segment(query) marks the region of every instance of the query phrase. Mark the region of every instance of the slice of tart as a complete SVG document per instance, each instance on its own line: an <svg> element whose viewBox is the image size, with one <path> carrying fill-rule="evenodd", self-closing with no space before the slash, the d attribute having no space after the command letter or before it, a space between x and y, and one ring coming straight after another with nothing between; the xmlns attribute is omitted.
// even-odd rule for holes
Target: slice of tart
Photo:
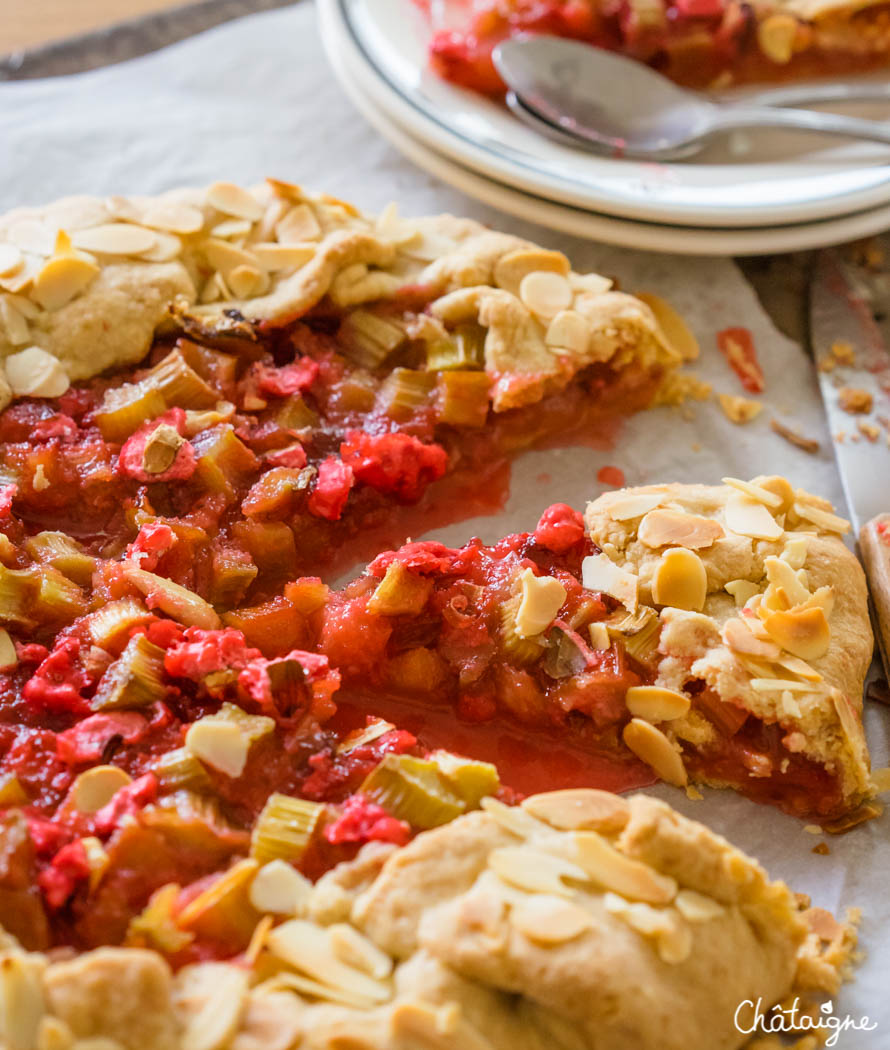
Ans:
<svg viewBox="0 0 890 1050"><path fill-rule="evenodd" d="M793 997L798 1014L819 997L836 992L855 943L854 930L804 901L724 840L656 800L639 795L628 801L600 791L567 791L530 796L517 808L483 796L480 809L417 836L408 846L371 844L312 884L282 857L241 859L185 899L178 884L166 885L130 928L129 947L104 947L77 955L25 953L7 934L0 955L0 1039L19 1050L87 1045L137 1050L435 1050L439 1048L549 1050L740 1048L760 1013ZM228 960L208 948L173 975L168 959L177 944L234 927L248 939L244 951Z"/></svg>
<svg viewBox="0 0 890 1050"><path fill-rule="evenodd" d="M0 420L0 477L17 486L13 509L33 531L77 506L77 522L64 530L84 537L133 535L134 517L171 516L191 520L195 572L211 572L216 593L268 594L287 578L374 555L431 525L499 508L506 496L509 457L529 445L601 430L609 420L650 404L694 343L671 312L655 304L674 332L671 345L648 304L616 290L600 275L574 273L564 255L450 216L403 221L393 210L374 218L329 197L310 197L294 186L272 180L251 192L227 183L152 199L73 198L39 209L20 209L0 219L0 401L19 399Z"/></svg>

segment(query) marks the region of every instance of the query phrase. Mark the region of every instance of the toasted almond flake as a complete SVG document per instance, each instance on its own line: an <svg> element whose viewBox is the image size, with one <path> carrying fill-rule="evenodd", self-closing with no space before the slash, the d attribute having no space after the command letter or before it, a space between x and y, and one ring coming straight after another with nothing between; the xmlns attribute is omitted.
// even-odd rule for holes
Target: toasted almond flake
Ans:
<svg viewBox="0 0 890 1050"><path fill-rule="evenodd" d="M755 483L732 477L723 477L722 483L742 493L756 502L761 503L774 510L780 509L783 503L781 496Z"/></svg>
<svg viewBox="0 0 890 1050"><path fill-rule="evenodd" d="M674 690L658 686L633 686L628 689L625 696L626 706L632 715L650 722L659 722L682 717L688 713L691 703L690 698Z"/></svg>
<svg viewBox="0 0 890 1050"><path fill-rule="evenodd" d="M628 803L621 797L603 790L582 788L557 790L531 796L523 801L521 808L538 820L560 830L594 830L607 833L617 833L627 824L630 812Z"/></svg>
<svg viewBox="0 0 890 1050"><path fill-rule="evenodd" d="M804 832L809 834L816 835L822 834L823 830L820 825L808 824L803 827Z"/></svg>
<svg viewBox="0 0 890 1050"><path fill-rule="evenodd" d="M573 290L580 295L588 295L591 299L602 295L613 287L613 280L595 272L581 273L571 271L568 275L569 283Z"/></svg>
<svg viewBox="0 0 890 1050"><path fill-rule="evenodd" d="M100 254L125 255L135 255L149 250L154 246L156 238L153 232L143 227L127 223L109 223L77 231L73 235L72 242L77 248Z"/></svg>
<svg viewBox="0 0 890 1050"><path fill-rule="evenodd" d="M781 653L780 647L772 641L764 641L755 637L747 621L743 618L735 617L726 621L721 632L724 643L734 652L753 656L768 660L777 660Z"/></svg>
<svg viewBox="0 0 890 1050"><path fill-rule="evenodd" d="M830 618L834 607L835 599L834 589L830 586L824 585L816 589L807 600L807 601L796 607L794 611L798 612L814 608L821 608L827 618Z"/></svg>
<svg viewBox="0 0 890 1050"><path fill-rule="evenodd" d="M200 209L189 204L172 202L161 202L149 208L142 218L142 225L169 233L185 235L194 234L201 230L204 224L204 215Z"/></svg>
<svg viewBox="0 0 890 1050"><path fill-rule="evenodd" d="M777 665L803 679L812 682L819 682L823 680L823 676L806 662L797 657L784 655L774 660Z"/></svg>
<svg viewBox="0 0 890 1050"><path fill-rule="evenodd" d="M561 311L570 308L574 297L572 289L565 277L556 273L544 271L536 271L526 275L519 284L519 298L531 312L541 318L549 320Z"/></svg>
<svg viewBox="0 0 890 1050"><path fill-rule="evenodd" d="M551 273L564 277L569 275L571 267L568 259L563 253L534 247L528 247L505 253L495 263L493 272L494 284L516 296L520 296L521 283L526 276L534 272Z"/></svg>
<svg viewBox="0 0 890 1050"><path fill-rule="evenodd" d="M180 1036L181 1050L222 1050L227 1047L239 1026L246 1002L250 975L247 970L227 963L201 963L184 968L178 976L175 997L179 1015L184 1018L184 1028Z"/></svg>
<svg viewBox="0 0 890 1050"><path fill-rule="evenodd" d="M242 219L228 219L214 226L210 232L210 235L215 238L224 239L246 237L251 231L252 225L249 221Z"/></svg>
<svg viewBox="0 0 890 1050"><path fill-rule="evenodd" d="M684 361L691 361L698 358L700 350L698 341L682 317L669 303L659 296L645 292L637 292L635 296L651 309L664 336L671 347Z"/></svg>
<svg viewBox="0 0 890 1050"><path fill-rule="evenodd" d="M827 618L823 609L817 606L809 608L798 607L794 609L769 611L762 615L762 623L767 632L776 643L795 656L807 661L820 659L828 650L831 639L831 633Z"/></svg>
<svg viewBox="0 0 890 1050"><path fill-rule="evenodd" d="M463 1050L493 1050L491 1043L479 1034L475 1026L462 1024L461 1009L455 1001L437 1008L420 1002L401 1002L394 1006L390 1015L390 1033L395 1045L426 1050L452 1050L458 1046ZM356 1045L354 1050L376 1050L380 1044L376 1039L372 1045ZM353 1050L352 1043L343 1050Z"/></svg>
<svg viewBox="0 0 890 1050"><path fill-rule="evenodd" d="M793 509L799 517L814 524L821 529L830 532L845 534L850 530L850 522L839 516L809 504L795 502Z"/></svg>
<svg viewBox="0 0 890 1050"><path fill-rule="evenodd" d="M520 901L513 905L509 915L510 924L529 940L545 945L561 944L575 939L593 926L592 916L584 909L563 899L546 895L537 895Z"/></svg>
<svg viewBox="0 0 890 1050"><path fill-rule="evenodd" d="M781 588L788 598L792 606L804 603L811 597L810 591L802 583L795 570L783 559L773 556L769 556L763 561L766 575L771 584ZM770 601L765 597L768 606Z"/></svg>
<svg viewBox="0 0 890 1050"><path fill-rule="evenodd" d="M99 273L99 267L89 260L73 254L62 254L53 257L45 264L34 279L31 291L32 297L46 310L51 312L61 308L69 302L88 286Z"/></svg>
<svg viewBox="0 0 890 1050"><path fill-rule="evenodd" d="M186 734L185 743L186 750L202 762L230 777L236 778L242 774L246 764L250 747L250 743L234 723L226 722L212 722L205 719L201 719L191 725Z"/></svg>
<svg viewBox="0 0 890 1050"><path fill-rule="evenodd" d="M734 599L737 607L741 607L745 605L747 601L755 595L760 593L760 587L756 584L750 581L742 579L729 581L724 588Z"/></svg>
<svg viewBox="0 0 890 1050"><path fill-rule="evenodd" d="M677 894L677 884L674 879L658 872L645 863L626 856L595 831L576 831L568 834L566 844L566 856L581 868L597 885L626 899L654 904L668 904Z"/></svg>
<svg viewBox="0 0 890 1050"><path fill-rule="evenodd" d="M228 284L234 296L239 299L249 298L260 281L261 272L256 266L241 265L233 268L227 275Z"/></svg>
<svg viewBox="0 0 890 1050"><path fill-rule="evenodd" d="M4 243L0 245L0 276L10 275L16 272L23 266L24 258L21 250L13 244Z"/></svg>
<svg viewBox="0 0 890 1050"><path fill-rule="evenodd" d="M659 506L667 497L667 493L635 493L631 492L618 495L606 504L605 511L613 521L626 521L641 517Z"/></svg>
<svg viewBox="0 0 890 1050"><path fill-rule="evenodd" d="M767 693L781 691L805 693L813 692L812 684L798 680L770 677L756 678L750 680L749 684L754 691Z"/></svg>
<svg viewBox="0 0 890 1050"><path fill-rule="evenodd" d="M132 782L132 778L121 768L110 765L100 765L91 768L78 775L72 787L72 799L77 809L84 813L95 813L106 805L120 789Z"/></svg>
<svg viewBox="0 0 890 1050"><path fill-rule="evenodd" d="M582 562L582 584L585 589L607 594L615 598L631 611L636 611L638 604L638 579L636 575L619 567L604 554L585 557Z"/></svg>
<svg viewBox="0 0 890 1050"><path fill-rule="evenodd" d="M5 296L0 299L0 324L5 331L8 340L12 345L19 346L30 341L30 331L26 318L9 300L13 297Z"/></svg>
<svg viewBox="0 0 890 1050"><path fill-rule="evenodd" d="M776 521L765 504L740 493L734 493L728 498L725 509L726 526L735 533L757 539L775 540L781 538L784 530Z"/></svg>
<svg viewBox="0 0 890 1050"><path fill-rule="evenodd" d="M793 570L799 570L803 568L806 562L810 538L804 535L798 535L792 537L787 540L780 556L782 560L787 562Z"/></svg>
<svg viewBox="0 0 890 1050"><path fill-rule="evenodd" d="M676 786L685 786L688 778L682 758L670 741L659 729L642 719L634 718L624 728L622 738L627 747L642 761L648 765L665 781Z"/></svg>
<svg viewBox="0 0 890 1050"><path fill-rule="evenodd" d="M516 617L516 630L520 637L528 638L538 635L550 625L566 599L566 589L560 581L550 576L536 576L532 568L527 568L520 574L521 598Z"/></svg>
<svg viewBox="0 0 890 1050"><path fill-rule="evenodd" d="M216 182L207 190L207 200L210 205L223 213L254 222L260 219L263 214L263 207L251 193L241 187L229 182Z"/></svg>
<svg viewBox="0 0 890 1050"><path fill-rule="evenodd" d="M863 731L860 720L851 703L840 691L835 689L831 695L833 704L845 736L855 752L864 747Z"/></svg>
<svg viewBox="0 0 890 1050"><path fill-rule="evenodd" d="M269 932L273 927L275 921L272 915L266 914L257 923L252 934L248 945L244 952L244 961L247 966L253 967L256 963L265 946L266 939Z"/></svg>
<svg viewBox="0 0 890 1050"><path fill-rule="evenodd" d="M691 922L706 922L721 917L726 914L726 909L721 903L710 897L689 889L682 889L678 893L674 902L677 909L685 919Z"/></svg>
<svg viewBox="0 0 890 1050"><path fill-rule="evenodd" d="M717 540L724 536L724 529L716 520L668 509L657 509L651 511L644 516L638 528L638 538L645 546L655 549L665 546L680 546L689 549L699 549L712 546Z"/></svg>
<svg viewBox="0 0 890 1050"><path fill-rule="evenodd" d="M151 249L140 253L139 258L149 262L167 262L176 258L182 253L182 242L178 236L159 231L155 231L155 243Z"/></svg>
<svg viewBox="0 0 890 1050"><path fill-rule="evenodd" d="M694 785L686 784L685 791L686 797L691 801L701 801L704 799L704 795Z"/></svg>
<svg viewBox="0 0 890 1050"><path fill-rule="evenodd" d="M36 220L23 220L12 225L7 232L8 240L22 251L36 256L49 257L53 252L57 231Z"/></svg>
<svg viewBox="0 0 890 1050"><path fill-rule="evenodd" d="M291 865L280 859L275 859L261 867L251 883L249 895L250 903L261 913L266 913L296 916L308 901L312 888L312 883Z"/></svg>
<svg viewBox="0 0 890 1050"><path fill-rule="evenodd" d="M313 244L288 243L282 244L273 242L252 244L251 249L259 265L269 272L300 268L313 259L317 251L317 246Z"/></svg>
<svg viewBox="0 0 890 1050"><path fill-rule="evenodd" d="M282 243L297 243L317 240L321 235L322 231L313 208L307 203L302 203L297 205L285 214L275 225L275 232L278 241Z"/></svg>
<svg viewBox="0 0 890 1050"><path fill-rule="evenodd" d="M298 993L302 996L365 1010L376 1004L373 1001L347 988L336 988L296 973L280 972L256 987L255 993L260 995L271 992L290 991ZM348 1050L353 1050L352 1045L348 1045ZM376 1050L376 1047L369 1047L369 1050Z"/></svg>
<svg viewBox="0 0 890 1050"><path fill-rule="evenodd" d="M583 315L573 310L562 310L555 315L549 324L545 337L546 344L551 347L568 351L574 354L581 355L586 352L590 338L590 325Z"/></svg>
<svg viewBox="0 0 890 1050"><path fill-rule="evenodd" d="M292 919L272 931L267 940L268 949L280 960L311 978L337 990L346 990L371 1003L383 1002L391 998L391 989L388 983L370 977L354 967L345 964L334 954L326 930L314 923L301 919Z"/></svg>
<svg viewBox="0 0 890 1050"><path fill-rule="evenodd" d="M707 572L699 556L692 551L679 547L670 549L661 557L653 575L652 584L653 601L658 605L694 611L699 611L703 608L707 594Z"/></svg>
<svg viewBox="0 0 890 1050"><path fill-rule="evenodd" d="M610 649L612 645L612 638L608 628L604 622L595 622L590 624L588 630L592 648L599 651L606 651Z"/></svg>
<svg viewBox="0 0 890 1050"><path fill-rule="evenodd" d="M241 266L257 269L257 259L249 252L223 240L210 238L202 245L209 264L220 272L228 283L232 271Z"/></svg>
<svg viewBox="0 0 890 1050"><path fill-rule="evenodd" d="M16 954L6 954L0 961L0 1030L6 1050L35 1050L41 1021L45 1011L45 1005L42 987L42 974L45 967L45 958L37 955Z"/></svg>
<svg viewBox="0 0 890 1050"><path fill-rule="evenodd" d="M5 361L6 378L14 394L18 396L45 397L59 397L69 388L70 381L61 364L55 357L38 347L32 346L10 355Z"/></svg>
<svg viewBox="0 0 890 1050"><path fill-rule="evenodd" d="M384 980L392 974L393 962L391 957L353 927L344 923L338 923L328 927L329 942L336 957L342 962L377 980Z"/></svg>
<svg viewBox="0 0 890 1050"><path fill-rule="evenodd" d="M503 847L492 851L488 858L488 867L505 883L528 893L548 893L560 896L572 896L574 891L564 883L563 878L584 882L588 881L585 870L567 859L530 845L513 847Z"/></svg>
<svg viewBox="0 0 890 1050"><path fill-rule="evenodd" d="M720 393L718 397L718 403L722 411L728 420L738 425L744 425L756 418L763 409L762 403L745 397Z"/></svg>
<svg viewBox="0 0 890 1050"><path fill-rule="evenodd" d="M549 832L547 825L536 819L523 809L519 807L509 806L490 796L485 796L480 803L480 808L495 820L500 827L522 839L528 838L534 835Z"/></svg>
<svg viewBox="0 0 890 1050"><path fill-rule="evenodd" d="M15 646L8 632L4 629L0 628L0 670L6 670L16 666L18 662Z"/></svg>

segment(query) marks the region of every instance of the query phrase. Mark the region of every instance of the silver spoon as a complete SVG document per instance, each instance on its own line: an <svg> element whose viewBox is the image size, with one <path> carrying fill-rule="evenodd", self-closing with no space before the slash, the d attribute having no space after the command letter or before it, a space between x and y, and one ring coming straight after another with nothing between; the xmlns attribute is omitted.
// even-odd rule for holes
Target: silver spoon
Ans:
<svg viewBox="0 0 890 1050"><path fill-rule="evenodd" d="M828 113L772 108L741 103L721 105L680 87L647 66L581 42L550 36L529 36L505 41L494 50L494 61L499 73L527 110L568 134L586 141L603 151L640 159L677 159L698 151L712 136L734 130L769 127L836 135L890 144L890 128L879 122Z"/></svg>

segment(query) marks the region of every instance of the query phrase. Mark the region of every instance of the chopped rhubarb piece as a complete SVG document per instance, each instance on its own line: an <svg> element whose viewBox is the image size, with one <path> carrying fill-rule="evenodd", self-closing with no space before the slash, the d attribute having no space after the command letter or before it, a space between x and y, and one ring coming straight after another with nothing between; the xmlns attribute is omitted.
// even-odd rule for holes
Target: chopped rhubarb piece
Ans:
<svg viewBox="0 0 890 1050"><path fill-rule="evenodd" d="M81 663L81 643L76 637L64 636L58 638L52 652L46 657L23 687L23 697L35 711L55 713L81 714L89 712L89 704L81 693L92 683Z"/></svg>
<svg viewBox="0 0 890 1050"><path fill-rule="evenodd" d="M582 514L565 504L558 503L552 505L543 512L534 532L536 542L541 546L555 553L564 553L584 538L585 531Z"/></svg>
<svg viewBox="0 0 890 1050"><path fill-rule="evenodd" d="M397 551L389 551L378 555L368 567L368 574L377 577L383 577L391 564L397 561L409 569L422 575L430 575L447 574L461 571L464 551L452 549L436 541L422 541L405 545Z"/></svg>
<svg viewBox="0 0 890 1050"><path fill-rule="evenodd" d="M38 883L48 907L53 911L61 909L73 895L79 884L87 880L90 874L90 867L85 847L79 839L62 847L54 857L50 865L38 875Z"/></svg>
<svg viewBox="0 0 890 1050"><path fill-rule="evenodd" d="M207 675L224 670L242 670L252 661L262 656L259 650L248 646L243 633L237 629L206 630L192 626L184 632L180 640L167 650L164 661L165 671L173 677L187 678L200 683Z"/></svg>
<svg viewBox="0 0 890 1050"><path fill-rule="evenodd" d="M716 335L719 348L740 380L744 389L753 394L761 394L765 389L765 381L763 372L758 359L753 339L749 330L741 327L724 329Z"/></svg>
<svg viewBox="0 0 890 1050"><path fill-rule="evenodd" d="M340 452L344 462L350 466L357 480L382 492L392 494L404 502L417 502L427 485L443 476L447 467L448 457L444 448L437 444L425 444L412 435L397 433L374 435L350 430L341 446Z"/></svg>
<svg viewBox="0 0 890 1050"><path fill-rule="evenodd" d="M315 488L308 500L308 509L314 516L333 521L339 520L341 516L354 482L354 474L350 466L336 457L330 456L320 464Z"/></svg>
<svg viewBox="0 0 890 1050"><path fill-rule="evenodd" d="M678 16L684 18L722 18L725 10L724 0L674 0L674 7Z"/></svg>
<svg viewBox="0 0 890 1050"><path fill-rule="evenodd" d="M334 665L352 673L366 672L378 667L383 659L386 644L392 632L392 626L385 618L368 611L366 596L355 599L329 603L324 610L324 619L319 646Z"/></svg>
<svg viewBox="0 0 890 1050"><path fill-rule="evenodd" d="M340 673L330 668L328 657L299 650L293 650L281 658L268 660L261 657L250 662L238 676L238 685L250 699L260 706L265 714L291 719L308 708L318 722L328 719L336 710L330 698L339 687Z"/></svg>
<svg viewBox="0 0 890 1050"><path fill-rule="evenodd" d="M10 517L11 513L12 504L18 492L18 485L11 483L10 484L0 485L0 520Z"/></svg>
<svg viewBox="0 0 890 1050"><path fill-rule="evenodd" d="M147 523L141 526L136 538L127 548L126 556L137 563L142 568L148 571L155 571L162 556L168 552L178 540L170 525L158 521Z"/></svg>
<svg viewBox="0 0 890 1050"><path fill-rule="evenodd" d="M597 474L597 480L602 484L608 485L612 487L621 488L626 484L624 472L619 468L607 465L601 468Z"/></svg>
<svg viewBox="0 0 890 1050"><path fill-rule="evenodd" d="M347 843L364 843L372 841L390 842L403 846L410 838L411 830L408 824L390 815L380 806L372 802L362 795L356 794L348 798L338 819L324 829L324 837L330 843L336 845Z"/></svg>
<svg viewBox="0 0 890 1050"><path fill-rule="evenodd" d="M126 744L136 743L144 736L148 723L143 715L134 711L121 711L107 714L96 714L85 719L56 737L57 754L61 760L71 765L97 761L103 759L110 742L116 738Z"/></svg>
<svg viewBox="0 0 890 1050"><path fill-rule="evenodd" d="M258 382L258 389L264 394L276 397L286 397L309 390L318 375L320 366L313 359L303 356L298 361L279 367L262 365L258 366L259 377Z"/></svg>
<svg viewBox="0 0 890 1050"><path fill-rule="evenodd" d="M274 467L284 467L298 469L305 467L307 462L305 451L300 444L294 444L284 448L275 450L265 454L264 462Z"/></svg>

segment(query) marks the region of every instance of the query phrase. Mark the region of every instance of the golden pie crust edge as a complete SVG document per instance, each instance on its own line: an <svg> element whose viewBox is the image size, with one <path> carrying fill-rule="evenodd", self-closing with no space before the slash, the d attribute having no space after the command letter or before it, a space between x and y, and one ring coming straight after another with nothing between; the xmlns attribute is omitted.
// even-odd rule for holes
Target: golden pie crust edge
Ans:
<svg viewBox="0 0 890 1050"><path fill-rule="evenodd" d="M581 368L596 361L667 373L683 356L669 344L648 304L612 288L610 279L573 272L565 255L451 215L403 220L392 205L379 216L365 215L349 204L323 194L313 196L294 185L271 179L249 190L228 183L172 191L157 197L69 197L40 208L19 208L0 217L0 359L5 359L5 379L0 371L0 407L16 394L40 396L62 384L141 361L157 332L185 326L232 332L254 323L283 324L302 316L326 297L340 311L395 297L405 288L423 287L431 305L422 324L435 327L476 320L486 329L484 366L493 379L493 406L498 411L530 402L563 385Z"/></svg>
<svg viewBox="0 0 890 1050"><path fill-rule="evenodd" d="M721 700L748 710L759 719L780 724L792 749L839 774L843 794L850 807L874 794L862 721L863 683L873 652L866 580L860 564L841 538L850 525L835 514L831 504L777 477L760 477L717 486L674 484L639 487L604 494L587 506L586 521L591 537L609 559L636 578L640 604L658 608L661 623L656 684L679 691L690 677L702 679ZM687 715L661 724L661 730L676 749L686 742L705 749L717 730L693 710ZM673 580L667 561L680 562L681 571L699 575L706 585L682 605L669 602L671 586L682 597L689 592ZM679 548L687 550L685 559L669 553Z"/></svg>
<svg viewBox="0 0 890 1050"><path fill-rule="evenodd" d="M0 956L0 1030L14 1050L93 1047L129 1050L424 1050L458 1046L467 1050L619 1050L689 1050L738 1047L745 1041L732 1022L740 1002L762 998L765 1007L793 997L834 994L847 969L856 933L768 877L759 865L713 832L645 794L626 799L604 792L579 790L534 796L515 809L488 799L480 810L419 836L405 848L373 844L323 877L274 928L263 919L245 960L194 964L173 975L161 955L141 947L101 948L78 955L25 953L9 940Z"/></svg>

